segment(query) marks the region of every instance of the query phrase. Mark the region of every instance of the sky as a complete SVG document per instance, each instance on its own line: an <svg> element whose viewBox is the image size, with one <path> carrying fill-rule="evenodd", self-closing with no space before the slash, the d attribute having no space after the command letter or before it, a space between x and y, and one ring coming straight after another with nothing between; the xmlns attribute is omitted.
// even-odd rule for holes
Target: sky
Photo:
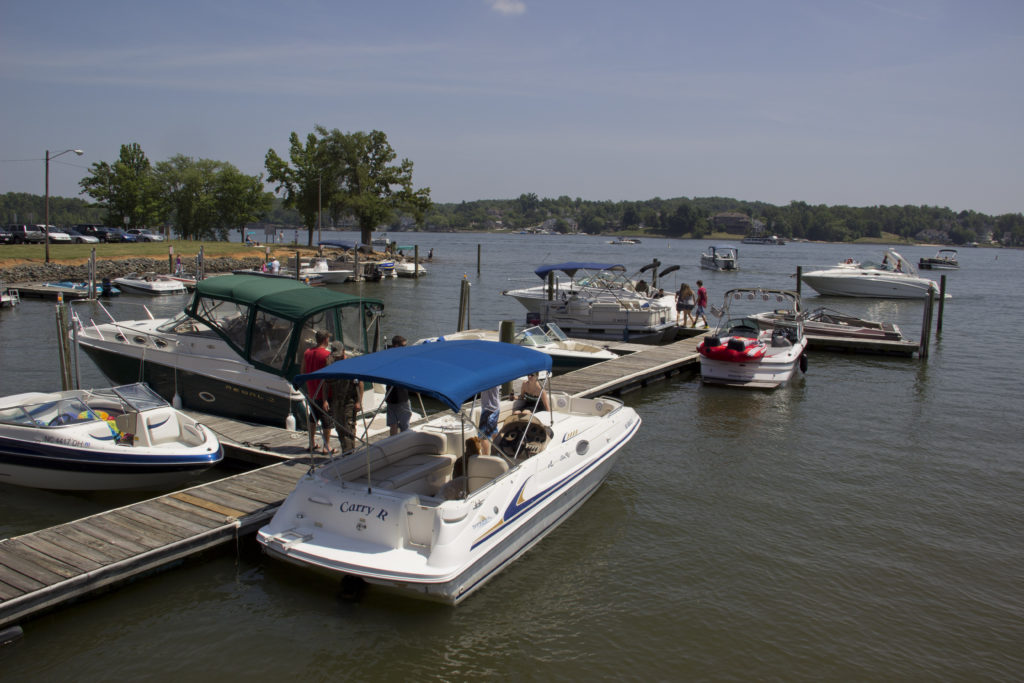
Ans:
<svg viewBox="0 0 1024 683"><path fill-rule="evenodd" d="M429 187L436 203L515 198L524 193L600 201L719 196L776 204L927 205L997 214L1024 212L1024 4L1018 0L663 0L378 0L374 2L290 0L67 1L0 0L0 192L45 192L45 155L78 148L84 155L66 154L50 161L50 195L80 197L78 182L95 162L116 162L122 145L137 142L153 164L179 154L231 163L248 175L265 174L264 157L271 148L287 159L289 134L305 137L318 125L347 132L382 130L398 156L412 161L414 187Z"/></svg>

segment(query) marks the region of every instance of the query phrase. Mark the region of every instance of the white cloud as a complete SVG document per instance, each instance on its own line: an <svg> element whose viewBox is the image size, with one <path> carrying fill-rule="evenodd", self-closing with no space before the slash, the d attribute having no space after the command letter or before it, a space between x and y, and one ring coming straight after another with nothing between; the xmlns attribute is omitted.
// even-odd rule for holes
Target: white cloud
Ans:
<svg viewBox="0 0 1024 683"><path fill-rule="evenodd" d="M525 3L520 0L489 0L493 10L499 13L507 15L519 15L525 13L526 9Z"/></svg>

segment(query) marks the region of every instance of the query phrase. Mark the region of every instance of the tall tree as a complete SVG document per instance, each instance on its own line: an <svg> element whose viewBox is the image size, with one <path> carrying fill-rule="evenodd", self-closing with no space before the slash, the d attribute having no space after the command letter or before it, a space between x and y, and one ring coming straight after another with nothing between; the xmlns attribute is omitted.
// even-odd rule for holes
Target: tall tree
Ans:
<svg viewBox="0 0 1024 683"><path fill-rule="evenodd" d="M106 208L107 213L106 222L113 225L139 226L158 224L162 218L163 208L151 165L138 142L120 146L119 160L111 164L99 162L93 164L88 175L79 182L84 192Z"/></svg>
<svg viewBox="0 0 1024 683"><path fill-rule="evenodd" d="M277 183L275 191L283 195L283 205L298 211L308 232L308 244L312 246L313 234L321 206L323 187L331 188L332 184L326 157L323 151L323 142L313 133L307 134L305 146L302 144L297 134L292 132L289 138L289 155L290 163L283 160L274 149L269 149L265 157L265 165L268 183Z"/></svg>
<svg viewBox="0 0 1024 683"><path fill-rule="evenodd" d="M381 131L346 133L317 126L315 131L322 137L329 166L330 192L329 204L332 216L338 217L343 214L352 214L359 223L362 243L371 243L374 228L389 221L396 211L404 211L412 215L419 224L432 205L429 188L414 189L412 183L413 163L406 158L394 165L397 155Z"/></svg>

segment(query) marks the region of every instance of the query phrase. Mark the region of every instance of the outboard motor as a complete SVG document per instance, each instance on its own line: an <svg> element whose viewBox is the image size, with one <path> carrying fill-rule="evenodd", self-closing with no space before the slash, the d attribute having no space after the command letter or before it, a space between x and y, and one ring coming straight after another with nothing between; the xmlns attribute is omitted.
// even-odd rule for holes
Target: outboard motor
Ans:
<svg viewBox="0 0 1024 683"><path fill-rule="evenodd" d="M112 284L109 278L103 277L100 289L100 294L102 297L109 298L112 296Z"/></svg>

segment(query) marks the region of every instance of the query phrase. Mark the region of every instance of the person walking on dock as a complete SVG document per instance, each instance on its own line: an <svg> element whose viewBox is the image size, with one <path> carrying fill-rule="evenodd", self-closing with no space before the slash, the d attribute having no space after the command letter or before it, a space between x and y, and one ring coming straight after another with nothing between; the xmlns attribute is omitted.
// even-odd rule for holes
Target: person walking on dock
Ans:
<svg viewBox="0 0 1024 683"><path fill-rule="evenodd" d="M479 451L480 455L489 455L491 451L491 442L497 432L500 409L500 384L480 393L480 400L481 410L478 428L480 438Z"/></svg>
<svg viewBox="0 0 1024 683"><path fill-rule="evenodd" d="M395 385L386 385L386 400L387 407L386 418L390 436L408 430L411 417L411 407L408 389ZM392 340L391 348L397 348L406 346L406 341L404 337L397 335Z"/></svg>
<svg viewBox="0 0 1024 683"><path fill-rule="evenodd" d="M679 314L683 313L683 327L691 327L691 314L696 304L693 289L686 283L682 283L678 291L675 296L676 304L676 324L679 325ZM696 320L694 316L692 324L696 325Z"/></svg>
<svg viewBox="0 0 1024 683"><path fill-rule="evenodd" d="M708 303L708 298L707 291L703 284L702 280L697 280L696 283L698 286L696 301L696 307L693 316L693 321L694 327L697 327L697 317L703 319L703 325L706 329L708 326L706 315L706 310Z"/></svg>
<svg viewBox="0 0 1024 683"><path fill-rule="evenodd" d="M313 406L312 423L311 428L315 429L318 422L321 426L323 440L322 453L330 453L329 443L330 435L330 421L329 405L327 396L328 390L323 380L311 380L306 382L307 394ZM303 355L302 370L304 374L314 372L327 366L331 351L328 347L330 336L326 331L321 330L316 332L315 339L315 345L306 350Z"/></svg>

